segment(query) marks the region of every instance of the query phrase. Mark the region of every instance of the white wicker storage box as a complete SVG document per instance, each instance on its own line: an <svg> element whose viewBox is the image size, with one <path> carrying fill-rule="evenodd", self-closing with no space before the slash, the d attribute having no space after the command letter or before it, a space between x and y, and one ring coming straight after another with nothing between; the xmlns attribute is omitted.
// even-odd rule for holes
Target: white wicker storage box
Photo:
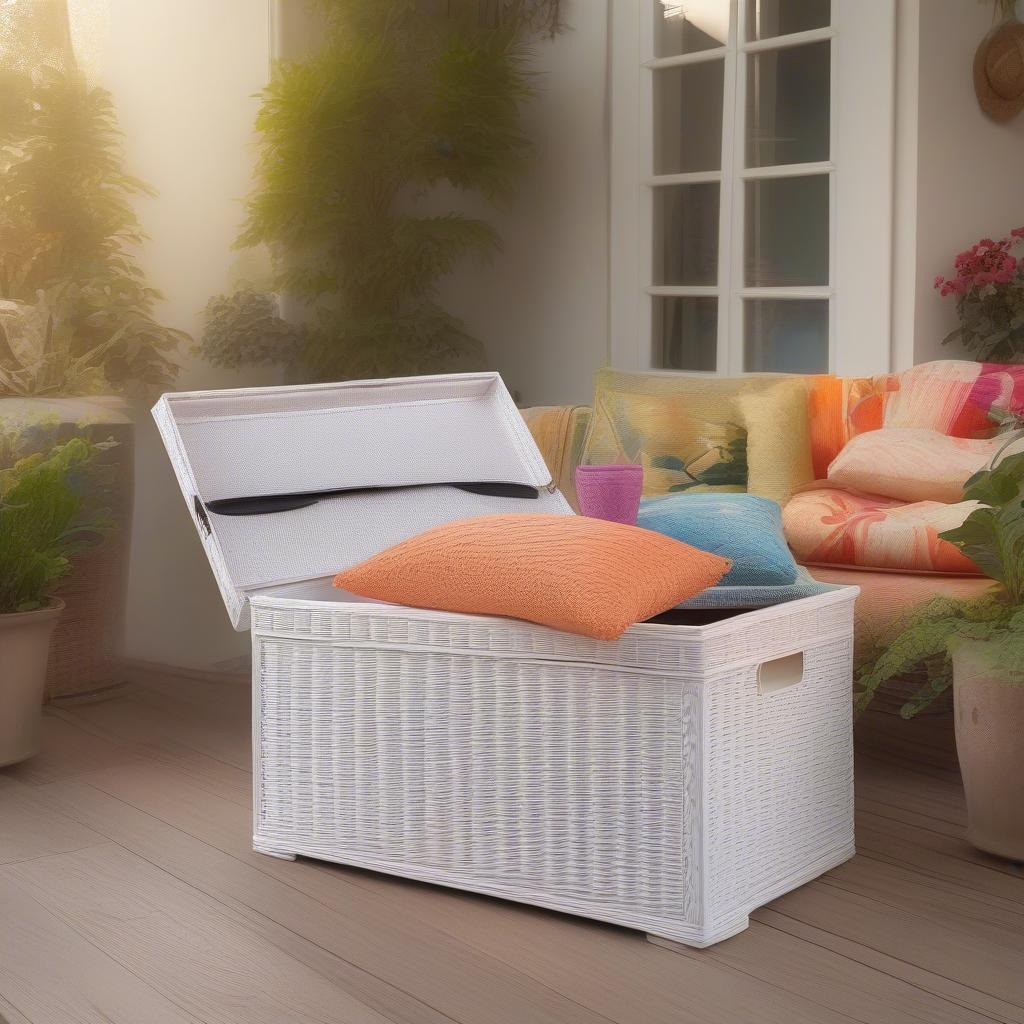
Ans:
<svg viewBox="0 0 1024 1024"><path fill-rule="evenodd" d="M419 610L371 602L331 589L329 574L435 522L523 505L523 499L467 494L440 481L497 481L536 485L540 495L528 508L567 512L496 374L164 397L155 414L234 621L244 629L250 606L253 637L254 849L279 857L310 856L503 897L646 930L650 935L703 947L744 929L750 911L853 855L853 791L850 689L854 587L752 612L675 612L631 628L614 643L593 640L514 620ZM206 504L219 498L302 492L330 486L403 488L337 495L300 510L244 516L212 514ZM461 443L462 463L444 452Z"/></svg>

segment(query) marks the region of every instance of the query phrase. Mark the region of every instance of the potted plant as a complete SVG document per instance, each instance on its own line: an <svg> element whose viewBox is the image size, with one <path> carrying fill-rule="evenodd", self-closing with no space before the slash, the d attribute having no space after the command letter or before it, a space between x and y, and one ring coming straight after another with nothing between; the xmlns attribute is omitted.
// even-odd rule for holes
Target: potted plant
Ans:
<svg viewBox="0 0 1024 1024"><path fill-rule="evenodd" d="M92 512L84 522L87 505L82 484L84 472L102 448L82 438L74 438L47 451L19 459L9 468L0 470L0 765L13 763L32 756L38 748L40 718L51 636L65 604L53 595L56 584L69 572L71 556L109 526L101 513ZM9 447L11 434L6 435L4 447Z"/></svg>
<svg viewBox="0 0 1024 1024"><path fill-rule="evenodd" d="M109 93L88 83L67 52L56 67L32 55L32 20L28 14L0 43L4 74L0 76L0 324L0 425L45 415L58 420L52 442L78 436L97 441L112 436L120 443L100 456L111 468L106 502L121 528L106 541L77 556L79 564L62 582L60 595L68 605L57 629L49 665L48 696L61 697L101 690L116 682L112 657L119 643L125 615L133 489L133 427L130 397L147 397L172 383L178 369L171 356L188 335L159 323L154 316L160 294L147 283L136 254L144 235L132 203L151 191L125 170L115 109Z"/></svg>
<svg viewBox="0 0 1024 1024"><path fill-rule="evenodd" d="M981 850L1024 862L1024 452L1007 456L968 480L963 497L981 503L960 527L939 535L957 546L996 582L991 592L970 602L940 597L922 605L900 624L899 630L858 673L858 709L863 710L883 683L923 667L929 680L900 713L910 718L953 685L956 740L968 809L968 839Z"/></svg>
<svg viewBox="0 0 1024 1024"><path fill-rule="evenodd" d="M985 237L955 257L953 274L948 278L937 275L933 284L943 297L955 296L960 325L943 339L943 345L958 339L972 357L979 361L1010 363L1019 362L1024 354L1024 262L1011 252L1024 238L1024 227L1012 229L1009 236L997 240Z"/></svg>

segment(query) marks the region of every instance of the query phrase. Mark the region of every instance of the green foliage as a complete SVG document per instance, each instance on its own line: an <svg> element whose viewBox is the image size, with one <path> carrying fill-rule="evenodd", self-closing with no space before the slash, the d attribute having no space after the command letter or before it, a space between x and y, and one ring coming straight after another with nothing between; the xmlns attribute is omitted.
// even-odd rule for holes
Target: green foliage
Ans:
<svg viewBox="0 0 1024 1024"><path fill-rule="evenodd" d="M0 73L0 297L20 304L29 320L40 307L51 320L48 335L66 348L65 353L26 364L21 354L12 354L12 340L0 341L0 393L36 394L57 390L67 393L168 385L177 371L168 354L188 336L159 324L152 315L160 294L146 284L133 250L145 238L131 202L138 196L153 194L147 185L124 171L115 111L108 91L88 86L80 72L43 67L19 73L9 70ZM61 384L59 368L67 366L71 375ZM84 363L94 372L82 373Z"/></svg>
<svg viewBox="0 0 1024 1024"><path fill-rule="evenodd" d="M54 586L70 570L70 557L110 527L103 514L94 513L83 522L86 499L85 475L101 447L79 437L49 449L20 458L12 466L0 470L0 614L28 611L45 606ZM8 436L0 446L12 451L15 445Z"/></svg>
<svg viewBox="0 0 1024 1024"><path fill-rule="evenodd" d="M1024 453L1005 457L995 467L976 473L966 484L963 498L983 503L970 514L961 527L941 533L940 538L954 544L999 586L983 597L969 602L940 596L916 608L879 643L873 655L857 673L857 708L862 711L869 705L880 685L924 667L928 681L900 711L908 719L926 706L953 683L949 652L962 641L984 641L987 659L1010 680L1024 677Z"/></svg>
<svg viewBox="0 0 1024 1024"><path fill-rule="evenodd" d="M1020 280L1008 285L989 285L984 289L962 297L956 304L961 324L942 339L942 345L959 341L974 360L986 362L1011 363L1019 362L1024 354L1024 285Z"/></svg>
<svg viewBox="0 0 1024 1024"><path fill-rule="evenodd" d="M1024 604L1024 452L1005 457L995 468L981 471L970 478L965 486L964 499L980 501L984 507L975 510L960 527L940 534L941 538L954 544L988 576L1003 585L1013 606Z"/></svg>
<svg viewBox="0 0 1024 1024"><path fill-rule="evenodd" d="M521 125L523 109L533 93L525 66L531 30L557 28L557 5L552 0L430 3L419 0L324 0L325 36L321 50L308 59L280 64L264 94L256 125L261 137L257 190L248 203L248 221L238 243L243 246L268 245L279 270L273 288L299 297L310 311L301 349L302 372L316 379L375 376L474 368L484 361L482 345L468 334L462 322L437 304L437 283L464 259L487 260L500 244L490 224L457 212L435 212L444 186L499 202L510 198L533 149Z"/></svg>
<svg viewBox="0 0 1024 1024"><path fill-rule="evenodd" d="M204 311L205 328L201 343L194 351L216 366L235 368L243 364L269 364L292 365L300 355L303 333L302 329L283 320L278 314L274 297L248 288L244 288L229 296L218 295L210 299Z"/></svg>

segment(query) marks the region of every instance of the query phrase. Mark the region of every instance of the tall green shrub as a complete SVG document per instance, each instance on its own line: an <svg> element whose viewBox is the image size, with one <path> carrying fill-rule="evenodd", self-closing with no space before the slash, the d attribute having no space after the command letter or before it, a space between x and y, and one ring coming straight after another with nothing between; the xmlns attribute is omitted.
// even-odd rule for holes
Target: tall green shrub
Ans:
<svg viewBox="0 0 1024 1024"><path fill-rule="evenodd" d="M536 30L557 30L557 0L481 2L477 0L321 0L326 32L321 50L306 60L281 63L265 93L256 125L261 137L257 189L248 204L248 220L239 244L270 246L278 269L274 288L298 297L310 313L295 356L304 375L322 379L433 372L481 365L484 358L481 342L469 335L462 320L437 304L437 283L463 259L488 259L500 245L497 234L487 222L455 212L435 213L439 185L501 201L510 199L533 148L523 128L523 109L533 93L525 62Z"/></svg>
<svg viewBox="0 0 1024 1024"><path fill-rule="evenodd" d="M41 384L36 369L44 365L10 332L12 317L0 333L0 370L7 369L0 392L38 393L53 390L76 391L75 380L90 380L90 390L167 386L177 373L170 354L188 336L158 323L153 313L160 294L146 283L135 252L144 235L133 205L135 198L153 193L147 185L125 171L115 109L108 91L89 85L73 64L65 70L45 65L17 71L0 50L0 298L20 305L26 322L49 317L48 331L71 339L70 359L79 361L66 387L52 386L53 360L45 364L46 382ZM83 360L98 373L81 374Z"/></svg>

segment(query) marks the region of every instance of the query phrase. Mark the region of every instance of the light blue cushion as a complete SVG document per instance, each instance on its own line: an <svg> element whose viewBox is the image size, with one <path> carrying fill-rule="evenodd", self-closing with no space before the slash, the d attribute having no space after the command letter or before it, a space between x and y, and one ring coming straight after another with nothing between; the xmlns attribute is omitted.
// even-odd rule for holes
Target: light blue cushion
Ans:
<svg viewBox="0 0 1024 1024"><path fill-rule="evenodd" d="M780 506L775 501L743 493L710 493L696 494L677 493L641 500L637 526L667 535L702 550L732 559L732 567L719 583L718 587L775 587L794 584L798 575L798 568L783 536Z"/></svg>
<svg viewBox="0 0 1024 1024"><path fill-rule="evenodd" d="M681 609L753 609L771 606L841 589L843 587L817 581L802 567L798 567L798 576L792 584L772 586L725 586L720 584L709 588L677 607Z"/></svg>

